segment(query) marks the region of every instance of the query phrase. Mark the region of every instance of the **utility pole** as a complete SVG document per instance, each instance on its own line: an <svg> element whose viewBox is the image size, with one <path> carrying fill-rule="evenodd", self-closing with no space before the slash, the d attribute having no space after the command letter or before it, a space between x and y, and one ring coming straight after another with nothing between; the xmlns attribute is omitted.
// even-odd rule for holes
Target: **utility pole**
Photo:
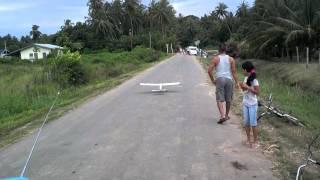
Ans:
<svg viewBox="0 0 320 180"><path fill-rule="evenodd" d="M133 37L132 29L129 29L130 38L131 44L130 42L131 51L133 48L133 43L132 40L133 42L133 38L132 35Z"/></svg>
<svg viewBox="0 0 320 180"><path fill-rule="evenodd" d="M7 52L6 40L5 42L4 40L4 44L5 48L4 51Z"/></svg>

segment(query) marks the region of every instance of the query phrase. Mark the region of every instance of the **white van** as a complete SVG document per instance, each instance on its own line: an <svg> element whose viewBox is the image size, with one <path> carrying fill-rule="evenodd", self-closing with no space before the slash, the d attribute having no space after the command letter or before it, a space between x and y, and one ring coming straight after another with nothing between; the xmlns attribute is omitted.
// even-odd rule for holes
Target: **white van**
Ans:
<svg viewBox="0 0 320 180"><path fill-rule="evenodd" d="M198 53L198 48L193 46L189 46L187 49L187 53L190 55L197 55Z"/></svg>

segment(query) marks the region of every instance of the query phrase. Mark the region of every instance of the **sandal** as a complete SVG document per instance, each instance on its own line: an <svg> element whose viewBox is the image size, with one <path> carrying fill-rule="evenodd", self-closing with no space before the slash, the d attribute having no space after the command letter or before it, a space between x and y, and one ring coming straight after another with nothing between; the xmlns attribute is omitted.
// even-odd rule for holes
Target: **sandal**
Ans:
<svg viewBox="0 0 320 180"><path fill-rule="evenodd" d="M251 142L247 141L243 141L242 143L244 146L251 147Z"/></svg>
<svg viewBox="0 0 320 180"><path fill-rule="evenodd" d="M228 116L227 115L225 119L227 120L225 121L232 119Z"/></svg>
<svg viewBox="0 0 320 180"><path fill-rule="evenodd" d="M216 123L220 124L224 124L222 123L226 121L226 118L222 118Z"/></svg>
<svg viewBox="0 0 320 180"><path fill-rule="evenodd" d="M253 145L253 148L257 149L260 148L260 144L258 143L253 143L252 147Z"/></svg>

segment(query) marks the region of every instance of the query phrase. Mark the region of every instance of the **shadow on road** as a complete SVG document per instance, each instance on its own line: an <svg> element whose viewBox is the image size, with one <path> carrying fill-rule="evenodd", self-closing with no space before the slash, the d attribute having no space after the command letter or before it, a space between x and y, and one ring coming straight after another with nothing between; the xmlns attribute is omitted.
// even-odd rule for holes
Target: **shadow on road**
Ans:
<svg viewBox="0 0 320 180"><path fill-rule="evenodd" d="M171 91L161 92L157 92L147 91L141 92L137 92L137 94L144 95L148 94L153 95L159 95L172 94L176 94L180 93L180 91L174 90L169 90Z"/></svg>

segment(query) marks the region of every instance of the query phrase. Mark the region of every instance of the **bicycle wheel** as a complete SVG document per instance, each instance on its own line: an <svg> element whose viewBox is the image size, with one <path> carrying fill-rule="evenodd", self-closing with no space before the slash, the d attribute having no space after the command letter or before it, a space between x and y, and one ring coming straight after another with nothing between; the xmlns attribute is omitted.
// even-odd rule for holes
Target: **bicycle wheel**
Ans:
<svg viewBox="0 0 320 180"><path fill-rule="evenodd" d="M257 121L258 121L268 113L266 112L264 112L260 114L259 115L257 119Z"/></svg>
<svg viewBox="0 0 320 180"><path fill-rule="evenodd" d="M297 180L303 180L303 173L302 171L296 179Z"/></svg>
<svg viewBox="0 0 320 180"><path fill-rule="evenodd" d="M307 165L303 165L299 167L297 172L296 179L297 180L303 180L303 168Z"/></svg>

